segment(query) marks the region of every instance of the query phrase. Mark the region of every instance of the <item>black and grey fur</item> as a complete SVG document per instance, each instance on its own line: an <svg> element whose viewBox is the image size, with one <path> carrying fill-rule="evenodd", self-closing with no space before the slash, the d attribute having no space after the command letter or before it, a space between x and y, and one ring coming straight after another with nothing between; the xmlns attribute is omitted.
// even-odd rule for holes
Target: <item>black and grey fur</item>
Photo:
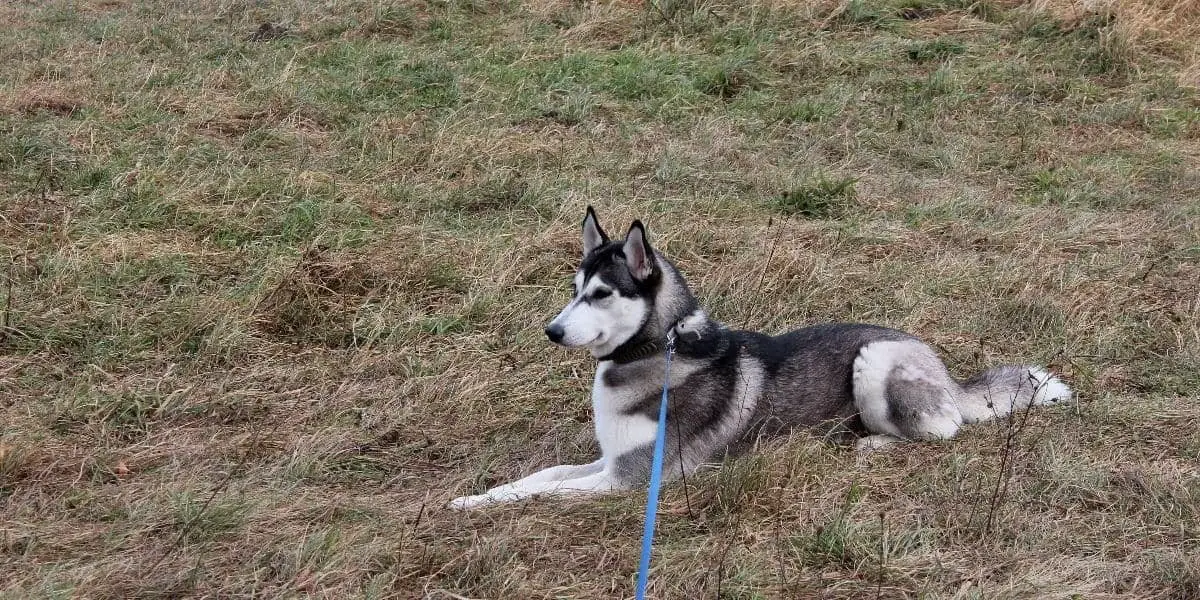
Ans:
<svg viewBox="0 0 1200 600"><path fill-rule="evenodd" d="M463 509L534 496L599 493L642 485L648 478L665 366L664 350L669 331L675 335L676 349L671 368L665 473L668 478L692 473L705 463L739 451L757 438L801 428L862 435L857 446L865 451L903 440L930 440L951 438L962 425L1009 414L1013 409L1070 400L1071 390L1057 378L1034 366L995 367L959 384L930 347L908 333L874 325L839 323L816 325L776 336L730 329L706 316L678 270L649 244L643 225L635 220L624 241L609 241L590 206L583 222L584 258L574 278L573 299L545 329L551 341L568 347L587 347L598 361L592 394L596 434L602 456L594 463L553 467L478 495L457 498L449 505Z"/></svg>

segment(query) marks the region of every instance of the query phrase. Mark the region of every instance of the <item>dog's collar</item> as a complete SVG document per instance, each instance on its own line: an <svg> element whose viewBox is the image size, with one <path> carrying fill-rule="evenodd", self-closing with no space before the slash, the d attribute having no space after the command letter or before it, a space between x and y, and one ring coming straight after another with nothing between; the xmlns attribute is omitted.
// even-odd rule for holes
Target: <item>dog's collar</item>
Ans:
<svg viewBox="0 0 1200 600"><path fill-rule="evenodd" d="M628 347L625 345L620 346L610 353L597 359L600 361L612 361L618 364L626 364L631 363L661 352L665 346L663 341L659 340L650 340L640 344Z"/></svg>
<svg viewBox="0 0 1200 600"><path fill-rule="evenodd" d="M677 322L669 327L666 339L653 339L631 346L624 344L605 356L599 357L597 361L612 361L618 364L628 364L661 352L668 348L674 352Z"/></svg>

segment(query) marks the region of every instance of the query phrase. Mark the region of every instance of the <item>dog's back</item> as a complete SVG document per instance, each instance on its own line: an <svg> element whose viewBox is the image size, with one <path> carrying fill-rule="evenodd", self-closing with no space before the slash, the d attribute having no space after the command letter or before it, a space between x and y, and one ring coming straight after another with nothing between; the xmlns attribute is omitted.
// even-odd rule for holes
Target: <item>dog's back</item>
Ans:
<svg viewBox="0 0 1200 600"><path fill-rule="evenodd" d="M818 429L824 433L863 432L864 428L857 416L852 387L852 367L860 349L871 342L887 340L914 340L912 335L896 330L870 324L828 323L803 328L775 336L743 331L731 332L749 354L761 362L769 378L757 407L754 423L756 428L746 433L750 436L773 435L798 427Z"/></svg>

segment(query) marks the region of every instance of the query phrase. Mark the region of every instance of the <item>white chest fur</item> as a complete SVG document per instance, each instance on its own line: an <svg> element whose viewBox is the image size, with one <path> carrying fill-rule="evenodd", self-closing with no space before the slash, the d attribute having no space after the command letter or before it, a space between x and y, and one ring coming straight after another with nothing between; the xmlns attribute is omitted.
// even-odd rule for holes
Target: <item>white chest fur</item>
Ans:
<svg viewBox="0 0 1200 600"><path fill-rule="evenodd" d="M605 373L613 364L608 362L603 362L598 366L593 385L592 396L595 432L604 460L610 461L623 454L640 446L653 443L656 436L656 421L642 414L626 414L626 409L633 403L641 399L642 389L613 388L605 383Z"/></svg>

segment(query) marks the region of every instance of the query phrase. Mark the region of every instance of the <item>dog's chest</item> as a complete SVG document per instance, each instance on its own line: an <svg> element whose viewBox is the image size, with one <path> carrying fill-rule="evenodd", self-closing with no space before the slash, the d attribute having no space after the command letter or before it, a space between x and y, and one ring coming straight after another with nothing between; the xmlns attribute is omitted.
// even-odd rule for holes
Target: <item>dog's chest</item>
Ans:
<svg viewBox="0 0 1200 600"><path fill-rule="evenodd" d="M643 401L654 386L643 380L622 381L619 385L612 385L608 376L610 369L614 368L613 363L601 363L597 370L592 392L595 434L604 457L615 457L644 445L653 443L656 435L657 421L637 412L630 414L629 408Z"/></svg>

